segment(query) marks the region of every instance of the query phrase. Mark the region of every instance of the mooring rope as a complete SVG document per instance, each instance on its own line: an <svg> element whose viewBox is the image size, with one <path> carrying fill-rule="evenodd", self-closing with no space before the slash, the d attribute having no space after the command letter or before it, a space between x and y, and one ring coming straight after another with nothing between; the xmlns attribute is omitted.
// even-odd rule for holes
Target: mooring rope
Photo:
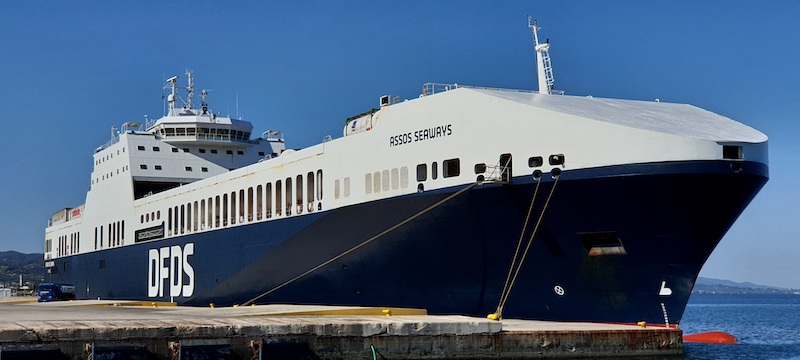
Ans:
<svg viewBox="0 0 800 360"><path fill-rule="evenodd" d="M541 182L541 175L537 179L536 178L537 182L523 226L522 230L520 234L513 258L506 277L501 294L500 302L502 303L503 299L512 277L513 271L515 267L524 238L525 233L531 217L531 215L539 189ZM496 314L498 314L500 310L500 304L498 306Z"/></svg>
<svg viewBox="0 0 800 360"><path fill-rule="evenodd" d="M509 275L514 268L514 274L510 281L507 280L507 282L503 289L498 306L495 313L489 315L488 317L497 320L502 320L502 312L510 294L511 290L517 279L520 271L529 251L547 208L550 202L555 189L558 182L559 176L556 175L552 186L532 232L529 238L526 246L518 263L515 268L515 263L517 256L516 252L510 268ZM531 209L532 209L539 183L538 183L531 202ZM523 235L528 222L527 217L522 233ZM518 243L517 250L518 250L521 243ZM529 209L528 217L530 216L530 211Z"/></svg>
<svg viewBox="0 0 800 360"><path fill-rule="evenodd" d="M264 297L317 270L345 256L375 240L424 214L450 200L467 191L480 183L481 182L474 182L466 187L450 195L406 219L357 245L334 257L293 278L261 294L256 297L245 302L241 305L247 306Z"/></svg>

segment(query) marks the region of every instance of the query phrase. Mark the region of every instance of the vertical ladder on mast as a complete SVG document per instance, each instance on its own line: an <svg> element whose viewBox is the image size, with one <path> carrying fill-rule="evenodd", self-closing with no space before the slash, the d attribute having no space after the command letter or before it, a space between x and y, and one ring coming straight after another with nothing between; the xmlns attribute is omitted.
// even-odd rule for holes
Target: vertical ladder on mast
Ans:
<svg viewBox="0 0 800 360"><path fill-rule="evenodd" d="M535 20L531 23L532 18L529 15L528 20L528 25L532 32L534 43L534 49L536 53L537 67L537 73L539 89L539 93L544 94L563 94L563 91L558 90L554 90L554 78L551 60L549 54L549 40L541 44L538 41L537 24Z"/></svg>
<svg viewBox="0 0 800 360"><path fill-rule="evenodd" d="M542 51L542 55L545 77L546 83L549 93L552 93L553 89L554 83L553 71L549 54L549 50Z"/></svg>

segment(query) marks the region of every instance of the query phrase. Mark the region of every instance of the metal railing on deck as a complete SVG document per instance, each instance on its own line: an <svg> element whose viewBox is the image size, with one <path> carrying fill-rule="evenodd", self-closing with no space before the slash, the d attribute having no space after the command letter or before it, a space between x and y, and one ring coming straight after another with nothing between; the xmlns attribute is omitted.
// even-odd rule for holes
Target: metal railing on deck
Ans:
<svg viewBox="0 0 800 360"><path fill-rule="evenodd" d="M465 85L454 84L432 83L427 83L423 85L423 91L422 95L425 96L431 95L459 88L465 88L478 89L491 90L513 92L531 93L536 92L531 90L509 89L503 88L485 87Z"/></svg>

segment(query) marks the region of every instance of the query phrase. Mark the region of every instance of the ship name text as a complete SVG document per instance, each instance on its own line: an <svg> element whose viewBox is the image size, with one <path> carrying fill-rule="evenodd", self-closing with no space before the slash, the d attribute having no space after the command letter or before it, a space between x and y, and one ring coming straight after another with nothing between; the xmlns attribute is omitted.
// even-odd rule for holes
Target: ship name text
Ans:
<svg viewBox="0 0 800 360"><path fill-rule="evenodd" d="M437 126L432 128L420 130L392 136L389 139L390 147L397 146L420 141L432 139L440 137L448 136L452 134L452 124L446 124L448 125Z"/></svg>

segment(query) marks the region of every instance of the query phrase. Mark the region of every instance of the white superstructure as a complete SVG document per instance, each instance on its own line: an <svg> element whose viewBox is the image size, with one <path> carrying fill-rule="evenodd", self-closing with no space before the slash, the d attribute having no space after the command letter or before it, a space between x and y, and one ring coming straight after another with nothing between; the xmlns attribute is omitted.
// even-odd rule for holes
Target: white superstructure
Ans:
<svg viewBox="0 0 800 360"><path fill-rule="evenodd" d="M738 122L689 105L582 97L542 95L533 92L428 84L428 96L391 105L361 116L346 125L346 136L296 151L284 151L283 139L275 132L266 132L263 138L249 140L250 123L187 109L165 116L145 131L131 130L127 123L113 141L97 150L90 191L84 205L57 212L47 232L47 259L131 244L137 240L136 231L164 225L164 232L139 235L142 240L241 225L256 221L270 221L423 191L471 183L481 174L486 180L500 179L502 158L512 155L513 174L528 173L536 169L547 172L636 163L690 160L711 160L727 158L766 162L766 136Z"/></svg>

